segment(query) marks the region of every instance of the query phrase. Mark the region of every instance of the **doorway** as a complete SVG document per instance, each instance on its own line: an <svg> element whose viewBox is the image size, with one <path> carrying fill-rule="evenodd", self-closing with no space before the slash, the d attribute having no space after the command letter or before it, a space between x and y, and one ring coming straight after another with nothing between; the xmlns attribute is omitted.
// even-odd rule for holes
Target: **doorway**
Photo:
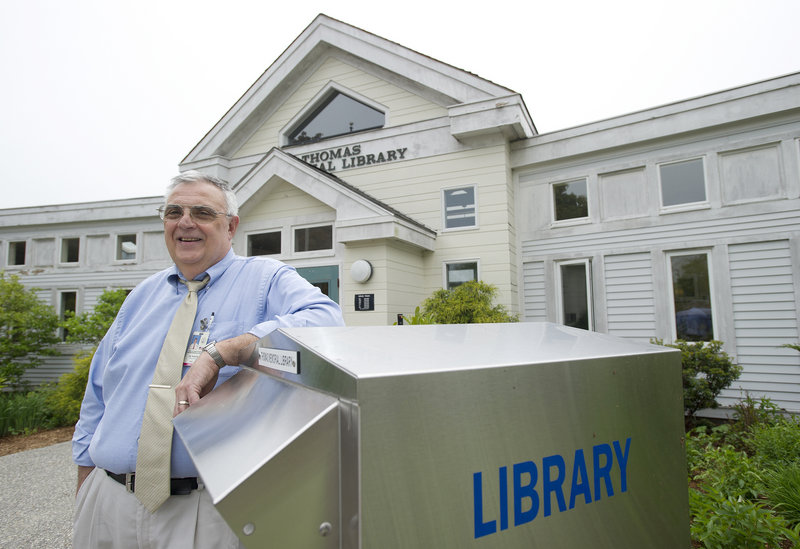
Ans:
<svg viewBox="0 0 800 549"><path fill-rule="evenodd" d="M307 267L303 268L296 268L297 272L310 283L318 288L333 301L339 304L339 267L334 265L334 266Z"/></svg>

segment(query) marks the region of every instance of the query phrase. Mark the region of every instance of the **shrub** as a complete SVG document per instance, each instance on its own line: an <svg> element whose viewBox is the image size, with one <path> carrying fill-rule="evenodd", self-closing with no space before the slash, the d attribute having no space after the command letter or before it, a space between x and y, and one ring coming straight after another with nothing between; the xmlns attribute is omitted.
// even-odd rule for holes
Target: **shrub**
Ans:
<svg viewBox="0 0 800 549"><path fill-rule="evenodd" d="M95 349L79 353L73 358L74 366L73 371L63 374L60 378L58 384L49 391L46 401L55 419L59 425L71 425L76 423L79 417L81 405L88 380L90 365Z"/></svg>
<svg viewBox="0 0 800 549"><path fill-rule="evenodd" d="M733 363L730 357L722 348L722 342L714 341L699 343L679 341L667 346L681 350L682 373L684 397L684 408L686 417L693 418L698 411L705 408L717 408L719 404L716 399L720 392L738 378L741 373L741 367ZM665 345L661 340L652 339L653 344Z"/></svg>
<svg viewBox="0 0 800 549"><path fill-rule="evenodd" d="M0 436L26 434L56 426L45 400L47 396L41 391L33 391L29 392L0 393Z"/></svg>
<svg viewBox="0 0 800 549"><path fill-rule="evenodd" d="M700 542L703 547L710 549L751 549L780 548L787 539L796 545L800 541L796 533L788 528L785 519L776 515L762 503L749 501L743 497L726 496L719 490L712 488L704 493L694 489L689 489L689 500L693 518L690 529L693 540Z"/></svg>
<svg viewBox="0 0 800 549"><path fill-rule="evenodd" d="M497 293L497 287L480 281L468 281L450 290L440 289L423 302L423 314L428 316L432 323L447 324L453 324L507 322L514 322L518 320L516 316L509 313L503 305L492 306L492 301Z"/></svg>
<svg viewBox="0 0 800 549"><path fill-rule="evenodd" d="M763 396L757 401L750 396L749 392L745 392L745 396L737 403L733 405L735 422L734 425L737 430L748 432L758 425L774 425L783 419L782 410L768 398Z"/></svg>
<svg viewBox="0 0 800 549"><path fill-rule="evenodd" d="M782 420L774 425L759 425L754 428L748 440L748 448L756 457L763 468L774 469L794 463L800 459L800 424L796 418Z"/></svg>
<svg viewBox="0 0 800 549"><path fill-rule="evenodd" d="M756 499L761 488L761 481L754 463L745 452L737 450L729 444L724 444L717 446L708 443L699 456L693 456L694 475L692 479L702 482L703 486L717 491L724 497Z"/></svg>

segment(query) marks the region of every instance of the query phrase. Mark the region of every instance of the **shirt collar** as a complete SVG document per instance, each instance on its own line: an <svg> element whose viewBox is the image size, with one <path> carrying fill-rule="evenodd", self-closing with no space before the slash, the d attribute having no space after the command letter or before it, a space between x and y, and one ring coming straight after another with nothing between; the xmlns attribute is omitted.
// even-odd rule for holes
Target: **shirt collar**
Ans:
<svg viewBox="0 0 800 549"><path fill-rule="evenodd" d="M207 274L210 278L209 282L204 289L213 285L215 281L219 278L232 263L235 257L232 247L223 258L218 262L210 267L205 271L197 276L194 280L202 280ZM167 278L168 282L175 287L177 292L180 285L179 279L183 277L175 264L173 265L169 271Z"/></svg>

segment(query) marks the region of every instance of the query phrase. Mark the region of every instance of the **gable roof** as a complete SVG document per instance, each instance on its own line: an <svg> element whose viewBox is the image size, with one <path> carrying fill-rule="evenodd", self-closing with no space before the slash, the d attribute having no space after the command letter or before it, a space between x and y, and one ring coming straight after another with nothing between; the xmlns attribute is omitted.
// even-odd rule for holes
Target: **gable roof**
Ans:
<svg viewBox="0 0 800 549"><path fill-rule="evenodd" d="M336 55L351 62L359 67L444 107L451 107L476 103L485 106L496 100L518 104L523 114L515 111L516 135L527 136L535 134L532 122L518 94L509 89L370 33L324 15L320 14L270 66L188 154L182 162L187 163L215 156L228 157L244 144L254 131L278 109L290 94L318 64L319 60L329 55Z"/></svg>
<svg viewBox="0 0 800 549"><path fill-rule="evenodd" d="M342 243L380 239L392 239L404 242L418 248L431 251L435 249L436 232L386 204L340 179L277 148L273 148L236 183L233 189L241 206L241 210L245 216L249 204L268 198L271 189L281 182L287 182L336 211L337 240Z"/></svg>

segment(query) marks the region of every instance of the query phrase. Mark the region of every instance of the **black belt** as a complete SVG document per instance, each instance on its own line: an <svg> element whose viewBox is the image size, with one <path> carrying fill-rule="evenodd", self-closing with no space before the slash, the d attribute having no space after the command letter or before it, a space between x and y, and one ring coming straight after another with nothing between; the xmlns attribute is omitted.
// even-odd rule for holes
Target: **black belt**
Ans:
<svg viewBox="0 0 800 549"><path fill-rule="evenodd" d="M186 478L174 478L170 479L171 484L170 495L187 495L200 486L196 477L188 477ZM114 480L125 486L130 493L135 491L135 473L123 474L119 474L106 471L107 475Z"/></svg>

